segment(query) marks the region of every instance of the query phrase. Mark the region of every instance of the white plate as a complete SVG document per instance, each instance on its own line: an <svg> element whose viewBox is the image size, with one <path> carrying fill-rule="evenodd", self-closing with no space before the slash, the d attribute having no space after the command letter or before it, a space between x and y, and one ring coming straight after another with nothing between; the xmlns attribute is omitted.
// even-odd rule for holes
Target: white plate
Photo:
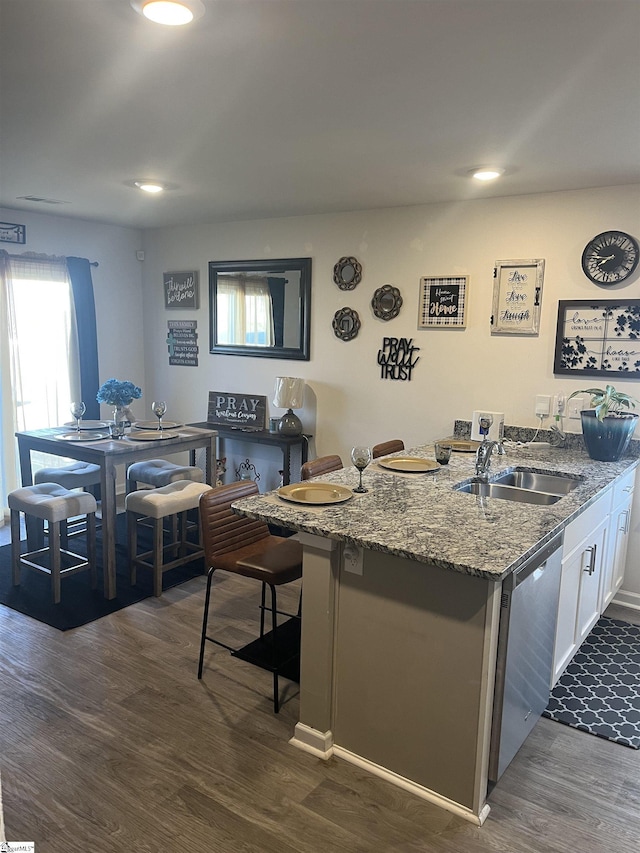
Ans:
<svg viewBox="0 0 640 853"><path fill-rule="evenodd" d="M433 471L439 469L440 465L436 462L431 460L414 457L392 457L390 458L377 460L379 466L389 470L407 473L421 473Z"/></svg>
<svg viewBox="0 0 640 853"><path fill-rule="evenodd" d="M143 431L136 431L134 430L126 436L130 440L139 441L155 441L173 439L179 437L179 433L164 431L161 432L157 430Z"/></svg>
<svg viewBox="0 0 640 853"><path fill-rule="evenodd" d="M59 434L55 436L56 440L75 442L86 442L102 440L110 438L109 433L97 432L81 432L80 433L76 432Z"/></svg>
<svg viewBox="0 0 640 853"><path fill-rule="evenodd" d="M277 494L284 500L300 504L325 505L345 502L354 496L351 489L331 483L315 482L290 484L277 490Z"/></svg>
<svg viewBox="0 0 640 853"><path fill-rule="evenodd" d="M158 420L153 421L136 421L133 425L135 428L141 430L158 431ZM163 430L169 430L181 426L181 423L163 420L162 427L163 425Z"/></svg>
<svg viewBox="0 0 640 853"><path fill-rule="evenodd" d="M96 420L81 420L79 425L80 431L89 430L101 430L108 429L109 424L107 422ZM64 424L65 427L75 429L76 426L75 422L69 422Z"/></svg>

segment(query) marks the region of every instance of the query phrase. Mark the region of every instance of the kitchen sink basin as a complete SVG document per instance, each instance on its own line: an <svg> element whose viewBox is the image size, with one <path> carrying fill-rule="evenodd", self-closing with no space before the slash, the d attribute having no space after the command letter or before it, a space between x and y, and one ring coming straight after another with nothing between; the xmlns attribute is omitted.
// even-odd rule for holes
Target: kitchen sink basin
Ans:
<svg viewBox="0 0 640 853"><path fill-rule="evenodd" d="M472 481L455 487L457 491L483 496L523 503L542 505L551 505L561 499L562 495L522 488L495 482Z"/></svg>
<svg viewBox="0 0 640 853"><path fill-rule="evenodd" d="M557 495L565 495L577 487L583 481L568 476L545 474L524 470L514 470L500 475L494 478L494 483L507 486L513 486L518 488Z"/></svg>

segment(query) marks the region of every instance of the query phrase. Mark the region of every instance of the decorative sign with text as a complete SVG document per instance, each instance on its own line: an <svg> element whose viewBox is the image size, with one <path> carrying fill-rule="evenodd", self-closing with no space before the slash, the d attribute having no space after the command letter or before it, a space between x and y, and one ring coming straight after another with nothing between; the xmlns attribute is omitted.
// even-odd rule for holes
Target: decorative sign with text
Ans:
<svg viewBox="0 0 640 853"><path fill-rule="evenodd" d="M0 222L0 241L19 244L26 244L26 226L19 224L4 222Z"/></svg>
<svg viewBox="0 0 640 853"><path fill-rule="evenodd" d="M491 324L491 335L503 334L538 335L539 331L545 259L530 259L528 260L496 261L494 269L494 285Z"/></svg>
<svg viewBox="0 0 640 853"><path fill-rule="evenodd" d="M170 365L192 366L198 367L198 348L197 321L168 321L168 333L166 341L168 348Z"/></svg>
<svg viewBox="0 0 640 853"><path fill-rule="evenodd" d="M230 426L241 429L264 430L265 425L267 396L249 395L237 393L209 391L207 422L211 424Z"/></svg>
<svg viewBox="0 0 640 853"><path fill-rule="evenodd" d="M597 300L593 301L559 301L554 366L554 373L575 375L581 373L586 376L640 375L640 300Z"/></svg>
<svg viewBox="0 0 640 853"><path fill-rule="evenodd" d="M416 353L421 349L413 344L413 339L384 337L382 347L378 352L377 361L381 368L380 378L405 381L410 381L412 377L412 372L419 359Z"/></svg>
<svg viewBox="0 0 640 853"><path fill-rule="evenodd" d="M440 277L421 277L418 328L465 328L466 297L468 285L468 276L444 276Z"/></svg>
<svg viewBox="0 0 640 853"><path fill-rule="evenodd" d="M169 309L182 308L196 309L199 308L199 275L198 271L189 271L185 272L180 272L164 273L163 278L165 301L165 308Z"/></svg>

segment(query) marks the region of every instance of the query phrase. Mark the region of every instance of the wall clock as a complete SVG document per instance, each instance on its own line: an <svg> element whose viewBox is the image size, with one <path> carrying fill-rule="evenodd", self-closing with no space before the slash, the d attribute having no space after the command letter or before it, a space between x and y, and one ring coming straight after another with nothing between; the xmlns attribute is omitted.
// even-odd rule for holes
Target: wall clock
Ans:
<svg viewBox="0 0 640 853"><path fill-rule="evenodd" d="M582 269L589 279L599 285L611 285L620 283L627 279L636 269L640 256L640 248L636 239L622 231L608 231L597 235L586 246L582 255Z"/></svg>

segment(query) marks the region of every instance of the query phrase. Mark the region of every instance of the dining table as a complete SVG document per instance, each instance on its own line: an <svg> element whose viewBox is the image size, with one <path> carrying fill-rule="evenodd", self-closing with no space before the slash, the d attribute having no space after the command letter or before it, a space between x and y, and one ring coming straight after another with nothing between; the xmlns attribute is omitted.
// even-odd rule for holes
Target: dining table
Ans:
<svg viewBox="0 0 640 853"><path fill-rule="evenodd" d="M163 437L159 431L153 436L150 430L137 432L134 426L123 438L110 438L109 429L78 432L67 426L15 432L18 446L22 486L33 485L34 472L32 454L38 451L55 456L97 464L100 469L100 493L102 524L102 546L104 593L106 600L116 597L116 529L117 511L116 488L118 467L153 458L189 452L190 464L195 465L195 454L198 449L205 449L205 482L211 485L215 484L217 434L214 430L182 425L166 431ZM27 538L30 548L39 547L40 528L27 520Z"/></svg>

